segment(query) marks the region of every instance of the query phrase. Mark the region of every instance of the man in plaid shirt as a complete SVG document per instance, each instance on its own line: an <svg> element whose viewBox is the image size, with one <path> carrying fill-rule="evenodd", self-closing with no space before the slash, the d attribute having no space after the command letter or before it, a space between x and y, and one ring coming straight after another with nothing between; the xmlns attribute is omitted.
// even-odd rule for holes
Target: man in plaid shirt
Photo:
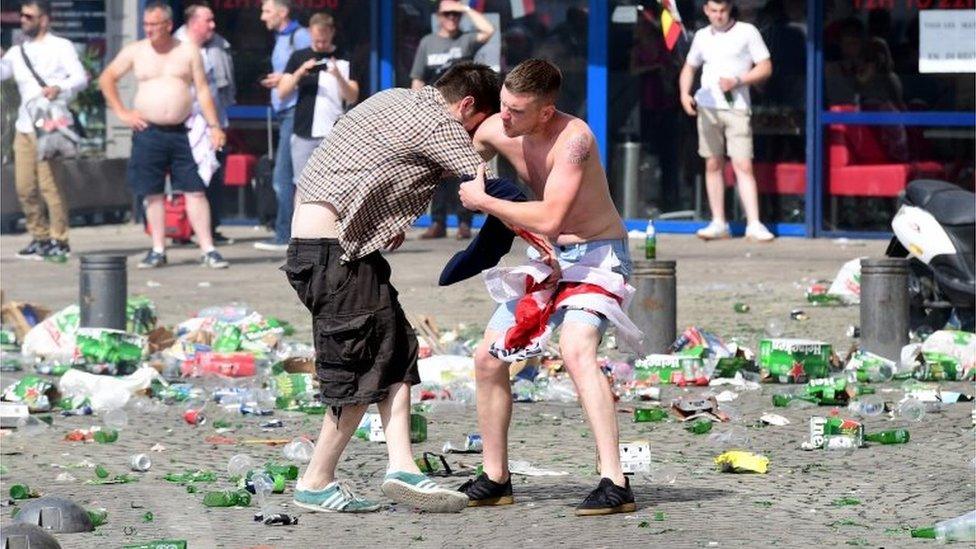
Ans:
<svg viewBox="0 0 976 549"><path fill-rule="evenodd" d="M420 472L414 461L409 436L411 384L419 383L416 336L405 317L390 279L390 268L379 249L395 250L404 241L404 232L427 207L436 185L446 176L474 176L483 160L472 146L471 137L481 122L499 109L499 80L496 73L483 64L463 63L449 70L433 85L416 90L392 89L375 94L338 120L332 132L312 154L298 182L298 202L292 222L292 238L283 270L299 297L312 314L317 374L324 403L332 408L326 416L310 463L295 488L295 504L315 511L368 512L380 506L354 494L346 483L335 480L336 463L370 403L377 403L383 423L389 459L388 470L382 486L383 493L394 500L429 511L456 512L467 506L467 495L440 487Z"/></svg>

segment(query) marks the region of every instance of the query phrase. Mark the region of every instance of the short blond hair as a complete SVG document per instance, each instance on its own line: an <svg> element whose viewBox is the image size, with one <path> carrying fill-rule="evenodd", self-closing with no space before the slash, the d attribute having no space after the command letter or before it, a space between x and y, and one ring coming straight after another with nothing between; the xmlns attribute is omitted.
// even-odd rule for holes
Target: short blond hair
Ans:
<svg viewBox="0 0 976 549"><path fill-rule="evenodd" d="M319 28L324 27L328 27L335 28L334 20L333 16L326 13L319 12L312 15L309 20L309 27L314 27Z"/></svg>
<svg viewBox="0 0 976 549"><path fill-rule="evenodd" d="M533 95L548 102L554 102L560 90L562 79L561 71L552 63L544 59L532 58L518 64L506 77L504 81L504 87L511 93Z"/></svg>

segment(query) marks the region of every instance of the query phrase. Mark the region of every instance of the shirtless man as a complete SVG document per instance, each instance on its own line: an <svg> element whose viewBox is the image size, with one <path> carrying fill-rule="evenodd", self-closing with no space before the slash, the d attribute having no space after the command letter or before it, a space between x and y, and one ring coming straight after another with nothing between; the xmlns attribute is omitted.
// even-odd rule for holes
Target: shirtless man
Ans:
<svg viewBox="0 0 976 549"><path fill-rule="evenodd" d="M172 37L172 11L169 5L161 0L147 3L143 17L143 26L146 38L125 46L99 77L99 84L109 106L124 123L133 129L132 148L127 174L130 186L136 196L145 197L146 215L152 240L152 248L139 264L138 268L156 268L166 264L164 191L166 171L170 172L172 190L184 193L190 223L197 237L202 254L201 265L213 268L226 268L228 264L214 247L210 225L210 208L204 192L207 187L199 175L191 151L185 122L190 115L193 102L192 85L196 90L196 95L210 130L210 139L214 149L221 150L227 138L221 128L204 70L199 48L189 42L181 42ZM132 109L126 108L120 98L116 82L132 69L138 82Z"/></svg>
<svg viewBox="0 0 976 549"><path fill-rule="evenodd" d="M483 168L475 179L462 184L459 193L463 206L495 216L509 225L542 235L547 252L565 267L593 249L609 245L621 263L615 270L627 278L631 270L626 229L612 202L592 132L584 121L556 110L555 104L562 78L558 68L546 61L532 58L518 65L507 75L500 94L502 110L485 121L475 135L474 145L486 159L498 154L507 159L539 199L514 203L485 194ZM559 351L574 382L596 440L603 479L576 510L578 515L593 515L635 511L634 496L620 466L615 404L611 389L596 362L596 352L607 320L594 313L582 310L570 310L554 315L553 322L562 322ZM508 469L507 435L513 408L507 363L488 354L490 346L514 324L514 301L499 306L489 322L484 339L475 354L478 425L484 441L484 474L460 487L474 506L513 504L510 475Z"/></svg>

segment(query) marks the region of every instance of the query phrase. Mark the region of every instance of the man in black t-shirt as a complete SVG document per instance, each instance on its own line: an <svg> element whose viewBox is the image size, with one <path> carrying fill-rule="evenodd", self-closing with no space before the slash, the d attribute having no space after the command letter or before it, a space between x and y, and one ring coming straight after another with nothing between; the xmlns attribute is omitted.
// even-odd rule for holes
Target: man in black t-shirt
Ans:
<svg viewBox="0 0 976 549"><path fill-rule="evenodd" d="M350 78L350 64L344 52L333 43L336 30L333 16L323 13L316 13L309 19L309 29L311 37L311 47L294 52L289 59L285 71L277 86L278 95L283 99L298 91L293 133L291 139L291 150L294 178L296 184L308 159L321 141L330 131L347 106L357 101L359 94L358 82Z"/></svg>

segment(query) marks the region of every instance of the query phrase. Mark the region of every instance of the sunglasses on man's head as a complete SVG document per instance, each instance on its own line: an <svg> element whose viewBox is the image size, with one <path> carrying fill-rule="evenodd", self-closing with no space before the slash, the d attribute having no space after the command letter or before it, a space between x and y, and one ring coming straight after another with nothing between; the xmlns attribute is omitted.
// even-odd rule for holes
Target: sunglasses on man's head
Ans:
<svg viewBox="0 0 976 549"><path fill-rule="evenodd" d="M463 16L463 12L457 11L442 11L444 12L439 12L439 15L447 17L461 17Z"/></svg>

